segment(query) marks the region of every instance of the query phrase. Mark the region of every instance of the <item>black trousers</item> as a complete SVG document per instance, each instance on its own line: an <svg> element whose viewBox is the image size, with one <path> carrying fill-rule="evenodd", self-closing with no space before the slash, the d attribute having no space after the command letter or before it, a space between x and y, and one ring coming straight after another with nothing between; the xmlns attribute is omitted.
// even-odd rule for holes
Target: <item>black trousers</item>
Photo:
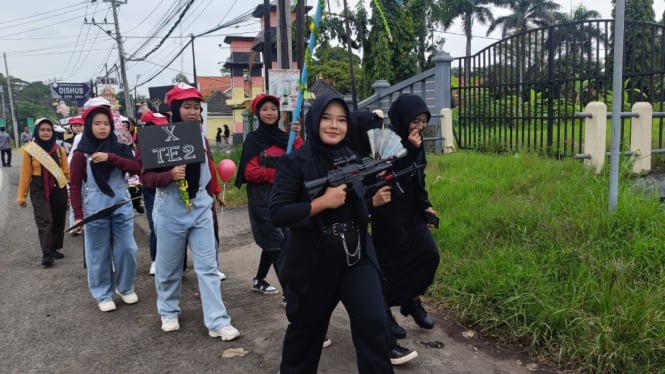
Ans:
<svg viewBox="0 0 665 374"><path fill-rule="evenodd" d="M42 176L33 176L31 180L30 189L30 197L34 212L34 216L37 227L40 244L43 255L47 255L52 252L63 247L65 225L67 210L67 204L68 196L66 188L58 188L57 186L50 191L49 201L46 200Z"/></svg>
<svg viewBox="0 0 665 374"><path fill-rule="evenodd" d="M12 152L11 147L10 149L6 149L0 150L2 162L3 167L4 166L11 166L12 154Z"/></svg>
<svg viewBox="0 0 665 374"><path fill-rule="evenodd" d="M297 292L290 286L286 311L289 322L284 339L280 370L281 374L316 374L319 363L323 341L326 335L331 315L340 300L349 314L352 337L356 351L358 370L361 374L371 373L384 374L393 372L389 356L388 324L378 271L365 257L352 267L347 266L343 248L328 248L324 252L316 269L310 286L303 292Z"/></svg>

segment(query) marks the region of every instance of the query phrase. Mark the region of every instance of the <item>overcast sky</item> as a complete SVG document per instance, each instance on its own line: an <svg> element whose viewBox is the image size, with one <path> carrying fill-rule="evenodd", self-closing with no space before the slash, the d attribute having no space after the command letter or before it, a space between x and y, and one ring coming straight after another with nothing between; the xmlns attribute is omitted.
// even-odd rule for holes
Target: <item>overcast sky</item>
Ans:
<svg viewBox="0 0 665 374"><path fill-rule="evenodd" d="M30 0L14 1L4 0L0 17L0 52L6 53L9 75L28 81L88 82L91 78L105 75L105 70L118 63L118 53L115 40L105 32L113 30L113 18L110 3L99 0L95 2L79 0ZM229 48L223 41L226 35L255 36L260 29L260 20L249 15L264 0L195 0L180 24L158 50L148 56L144 61L127 62L127 73L130 89L139 83L138 92L147 95L147 87L171 84L172 79L182 70L191 80L193 74L191 47L159 75L161 68L172 60L187 42L190 34L196 35L236 20L244 19L237 24L195 39L196 70L198 76L219 76L219 69L229 55ZM125 41L125 53L139 59L154 49L178 17L179 11L175 11L175 17L164 25L167 15L173 14L175 4L186 4L189 0L129 0L119 8L120 31ZM562 6L561 11L570 11L571 7L583 4L589 9L596 9L606 18L610 18L611 0L556 0ZM455 57L464 54L464 39L461 27L457 24L442 35L447 39L445 50ZM477 27L472 44L474 53L499 39L499 31L485 38L485 28ZM656 19L662 17L665 1L655 0ZM343 0L327 0L333 11L338 12L342 8ZM358 0L348 0L349 6L353 7ZM5 65L2 61L0 71L5 76ZM309 0L308 5L316 7L316 0ZM97 25L92 24L93 16ZM156 75L152 81L145 82Z"/></svg>

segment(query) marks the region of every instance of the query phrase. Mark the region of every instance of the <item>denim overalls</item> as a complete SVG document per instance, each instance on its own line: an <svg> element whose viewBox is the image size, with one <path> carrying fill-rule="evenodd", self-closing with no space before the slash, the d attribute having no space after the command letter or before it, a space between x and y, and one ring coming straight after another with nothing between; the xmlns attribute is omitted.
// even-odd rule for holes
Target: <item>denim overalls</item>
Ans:
<svg viewBox="0 0 665 374"><path fill-rule="evenodd" d="M134 292L137 262L136 258L138 249L134 239L133 231L134 227L134 214L132 204L128 202L122 205L110 215L85 224L85 256L87 267L87 275L89 288L92 295L98 302L111 300L114 292L113 267L115 265L116 279L116 288L122 295ZM110 197L102 192L97 185L88 160L86 168L87 172L87 180L83 189L83 210L86 217L110 205L130 198L124 173L119 168L114 168L109 177L108 184L115 193L115 197Z"/></svg>
<svg viewBox="0 0 665 374"><path fill-rule="evenodd" d="M157 238L156 269L155 280L157 292L157 308L160 315L167 318L177 318L181 310L179 304L181 296L182 272L185 252L188 243L192 253L194 269L197 275L205 324L209 330L217 330L232 323L221 298L220 279L217 268L216 247L213 229L212 205L213 201L205 188L212 178L206 159L206 163L186 165L189 167L201 167L199 188L194 199L190 199L192 204L191 211L187 212L178 187L178 183L174 182L165 187L157 187L153 210L154 227Z"/></svg>

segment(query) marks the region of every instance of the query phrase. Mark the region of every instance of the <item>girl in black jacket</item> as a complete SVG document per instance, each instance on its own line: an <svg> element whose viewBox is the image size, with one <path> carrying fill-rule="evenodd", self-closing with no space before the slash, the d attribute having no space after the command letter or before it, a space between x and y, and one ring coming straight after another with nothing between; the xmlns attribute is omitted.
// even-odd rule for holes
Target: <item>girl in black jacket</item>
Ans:
<svg viewBox="0 0 665 374"><path fill-rule="evenodd" d="M282 267L279 276L289 289L286 311L289 323L284 340L280 370L282 374L297 373L316 373L324 340L331 315L339 301L343 303L351 321L351 333L356 348L359 373L392 373L387 336L387 321L375 253L367 231L368 213L363 196L357 196L353 190L345 191L346 186L328 187L320 196L310 199L303 183L323 177L334 167L334 160L347 159L355 153L347 147L349 110L341 97L332 95L322 95L314 101L305 119L308 140L303 147L277 161L275 182L271 199L271 219L276 226L291 228L284 242Z"/></svg>

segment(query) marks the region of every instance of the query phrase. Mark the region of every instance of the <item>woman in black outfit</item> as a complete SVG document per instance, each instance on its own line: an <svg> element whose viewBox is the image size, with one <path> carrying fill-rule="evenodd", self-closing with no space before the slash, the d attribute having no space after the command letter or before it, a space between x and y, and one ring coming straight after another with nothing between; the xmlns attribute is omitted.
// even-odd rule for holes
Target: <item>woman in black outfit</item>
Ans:
<svg viewBox="0 0 665 374"><path fill-rule="evenodd" d="M424 168L410 176L404 176L397 181L402 189L392 188L391 203L375 209L372 219L372 236L375 247L380 249L378 255L384 281L383 290L389 306L401 306L400 311L404 316L411 315L420 328L431 329L435 323L421 304L420 297L433 281L439 261L439 253L426 221L428 215L436 217L436 213L429 201L425 185ZM421 134L431 117L428 107L419 96L411 94L402 94L392 104L388 112L392 127L401 138L404 146L408 152L407 156L394 162L394 170L402 170L415 162L419 164L426 164L425 152ZM407 334L390 315L391 328L395 337L402 338Z"/></svg>
<svg viewBox="0 0 665 374"><path fill-rule="evenodd" d="M276 226L291 228L284 242L282 268L279 275L289 290L286 312L289 324L284 338L280 374L299 373L316 373L331 314L341 300L350 317L352 338L355 346L359 373L393 373L389 357L387 321L375 253L367 231L368 213L364 198L351 190L345 191L345 185L327 188L323 194L310 200L303 182L325 177L336 159L349 157L356 154L347 147L349 110L341 97L333 95L322 95L314 101L305 119L308 140L303 147L283 157L277 162L275 182L271 199L271 219Z"/></svg>

